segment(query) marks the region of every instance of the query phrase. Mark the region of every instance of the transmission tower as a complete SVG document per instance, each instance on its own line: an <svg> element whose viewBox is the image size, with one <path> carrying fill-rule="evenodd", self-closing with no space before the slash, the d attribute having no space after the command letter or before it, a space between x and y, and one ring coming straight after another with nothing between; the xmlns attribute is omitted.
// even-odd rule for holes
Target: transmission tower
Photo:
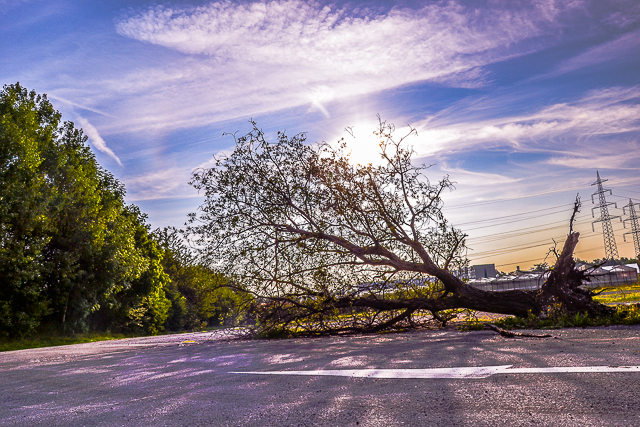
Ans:
<svg viewBox="0 0 640 427"><path fill-rule="evenodd" d="M631 222L631 231L623 234L623 238L626 243L626 235L631 234L633 239L636 259L640 260L640 228L638 220L639 218L636 213L635 209L634 204L630 198L629 200L629 204L623 207L623 214L626 214L625 210L628 208L629 210L629 218L624 220L623 221L623 225L626 229L626 222L629 221ZM637 202L636 204L640 206Z"/></svg>
<svg viewBox="0 0 640 427"><path fill-rule="evenodd" d="M595 195L599 195L599 206L592 208L592 217L595 217L594 210L598 208L600 209L600 218L592 222L592 228L595 232L595 223L602 222L605 251L605 258L612 261L620 258L619 257L615 240L613 228L611 223L611 219L618 218L622 221L620 216L609 216L608 206L613 205L617 208L617 203L607 203L605 197L605 192L608 191L612 196L612 191L609 189L604 189L602 183L607 181L600 178L598 170L597 172L597 181L591 185L597 185L598 191L591 196L593 204Z"/></svg>

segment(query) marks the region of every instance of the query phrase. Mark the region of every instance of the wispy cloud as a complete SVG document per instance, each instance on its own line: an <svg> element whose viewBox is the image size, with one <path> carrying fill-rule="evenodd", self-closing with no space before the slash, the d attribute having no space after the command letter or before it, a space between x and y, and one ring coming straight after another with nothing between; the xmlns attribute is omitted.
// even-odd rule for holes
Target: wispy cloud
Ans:
<svg viewBox="0 0 640 427"><path fill-rule="evenodd" d="M603 169L613 169L622 170L626 169L633 170L638 170L638 166L630 165L630 161L636 164L640 154L629 153L625 149L625 153L620 153L608 155L599 155L595 156L588 153L584 156L563 156L553 157L544 162L549 165L562 166L577 169L588 169L592 170Z"/></svg>
<svg viewBox="0 0 640 427"><path fill-rule="evenodd" d="M635 0L615 0L607 3L607 9L609 13L603 22L613 25L618 28L624 28L637 23L640 21L640 4Z"/></svg>
<svg viewBox="0 0 640 427"><path fill-rule="evenodd" d="M26 3L30 1L31 0L0 0L0 12L4 12L9 9L20 5L24 3Z"/></svg>
<svg viewBox="0 0 640 427"><path fill-rule="evenodd" d="M128 200L135 202L146 200L155 200L199 197L197 193L188 183L191 173L191 168L177 167L169 167L147 173L127 179L126 183L128 191Z"/></svg>
<svg viewBox="0 0 640 427"><path fill-rule="evenodd" d="M531 44L524 46L520 43L558 30L560 16L578 2L565 7L565 2L535 2L525 7L467 7L455 2L432 3L419 9L395 8L386 11L378 10L323 6L318 3L298 0L284 0L243 4L227 1L191 8L157 6L131 15L118 21L115 27L121 35L183 53L163 67L138 70L116 80L100 82L100 90L110 94L127 96L127 111L136 112L118 121L118 129L176 128L213 122L308 104L313 105L325 115L330 114L328 104L335 99L372 93L414 82L431 81L451 86L468 87L483 85L485 76L481 69L484 65L540 48Z"/></svg>
<svg viewBox="0 0 640 427"><path fill-rule="evenodd" d="M58 16L68 12L68 2L63 0L54 2L39 2L38 11L26 14L20 14L20 8L30 3L34 3L34 0L0 0L0 18L3 15L7 16L11 13L13 18L4 22L0 29L0 33L18 28L22 28L36 24L41 24L47 19L54 16Z"/></svg>
<svg viewBox="0 0 640 427"><path fill-rule="evenodd" d="M640 30L635 31L624 35L616 39L591 48L580 54L563 62L557 66L555 71L548 75L540 76L540 78L547 78L551 76L563 74L579 69L583 69L589 67L602 63L610 61L623 61L633 59L637 53L640 47Z"/></svg>
<svg viewBox="0 0 640 427"><path fill-rule="evenodd" d="M116 154L108 147L106 143L100 135L96 128L83 117L78 117L78 121L82 128L89 138L96 149L108 155L116 161L121 167L123 166L120 160Z"/></svg>
<svg viewBox="0 0 640 427"><path fill-rule="evenodd" d="M498 173L480 172L474 172L455 167L450 167L445 164L440 167L440 170L454 177L456 184L463 186L474 186L481 182L483 186L493 186L497 185L504 186L504 185L518 183L520 179L509 177Z"/></svg>
<svg viewBox="0 0 640 427"><path fill-rule="evenodd" d="M578 191L583 197L592 193L591 185L598 169L619 186L628 179L637 177L640 171L640 87L623 88L619 87L592 91L573 101L542 106L530 113L492 117L492 110L496 108L502 112L504 99L482 99L475 102L464 102L440 116L431 117L417 124L418 136L411 142L418 153L428 163L437 163L430 176L437 172L448 173L457 184L457 191L445 196L448 206L464 205L510 200L508 209L513 211L532 210L531 202L535 200L543 204L570 202ZM498 203L466 212L452 210L451 219L455 222L468 221L470 217L487 217L504 215L505 204ZM461 111L464 107L475 111Z"/></svg>
<svg viewBox="0 0 640 427"><path fill-rule="evenodd" d="M594 157L608 156L610 161L617 159L618 165L640 156L637 152L638 136L640 129L640 87L614 88L592 91L577 101L550 105L530 114L474 121L456 122L440 125L441 118L430 118L417 125L419 136L415 143L415 149L422 156L444 156L475 149L487 149L506 147L518 152L552 153L556 155L554 162L576 167L587 166L589 162L567 161L571 158L581 158L587 155ZM613 135L616 139L617 149L627 149L626 156L611 156L611 147L606 143Z"/></svg>
<svg viewBox="0 0 640 427"><path fill-rule="evenodd" d="M196 170L214 167L216 162L216 157L225 157L232 153L233 149L229 149L219 151L213 156L196 166L164 166L155 170L137 175L126 179L126 183L128 191L128 200L135 202L138 201L176 199L182 199L202 197L195 189L188 184Z"/></svg>
<svg viewBox="0 0 640 427"><path fill-rule="evenodd" d="M456 57L462 54L475 54L513 43L540 32L538 24L554 19L557 12L551 13L543 7L537 7L532 10L509 11L469 10L453 2L434 4L415 10L396 8L386 13L378 14L321 6L317 3L297 0L285 0L263 3L237 4L227 1L191 9L152 8L141 14L121 21L117 25L118 32L129 37L178 50L190 54L204 54L216 57L267 64L299 66L311 65L332 75L368 72L380 75L399 66L412 68L417 65L441 65L442 60L457 59L453 65L447 63L446 75L453 69L467 68L468 64ZM430 66L429 75L440 72Z"/></svg>
<svg viewBox="0 0 640 427"><path fill-rule="evenodd" d="M64 103L77 108L93 112L107 117L114 118L114 116L103 111L90 106L80 104L61 97L54 94L47 94L48 98Z"/></svg>

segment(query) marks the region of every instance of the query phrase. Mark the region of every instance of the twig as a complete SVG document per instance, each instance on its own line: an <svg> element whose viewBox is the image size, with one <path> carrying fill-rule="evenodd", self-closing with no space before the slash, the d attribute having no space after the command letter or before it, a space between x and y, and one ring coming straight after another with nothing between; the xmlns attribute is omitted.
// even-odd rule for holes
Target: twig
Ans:
<svg viewBox="0 0 640 427"><path fill-rule="evenodd" d="M490 329L498 333L502 336L509 338L521 337L540 338L550 338L553 336L549 334L540 335L516 332L506 330L497 326L493 324L485 324L485 328Z"/></svg>
<svg viewBox="0 0 640 427"><path fill-rule="evenodd" d="M354 138L356 138L353 131L353 127L349 126L346 126L344 130L350 135Z"/></svg>
<svg viewBox="0 0 640 427"><path fill-rule="evenodd" d="M542 261L546 263L546 260L549 255L554 254L557 260L560 256L557 250L557 242L552 238L554 245L553 247L550 247L544 260ZM549 270L548 268L547 271Z"/></svg>
<svg viewBox="0 0 640 427"><path fill-rule="evenodd" d="M573 226L575 219L576 214L580 212L581 203L579 194L576 195L576 201L575 199L573 210L570 221L570 231L569 235L573 233Z"/></svg>

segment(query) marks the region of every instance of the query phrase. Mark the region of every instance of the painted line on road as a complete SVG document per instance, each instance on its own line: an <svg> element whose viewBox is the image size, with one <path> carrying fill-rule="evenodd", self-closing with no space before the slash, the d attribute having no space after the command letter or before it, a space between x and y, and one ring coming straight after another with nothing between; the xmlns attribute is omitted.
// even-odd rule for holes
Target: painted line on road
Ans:
<svg viewBox="0 0 640 427"><path fill-rule="evenodd" d="M502 365L498 366L470 367L435 368L425 369L360 369L326 370L290 371L267 371L229 372L233 374L278 375L323 376L355 377L362 378L385 378L389 379L398 378L431 379L479 379L498 374L541 374L564 373L617 373L640 372L640 366L593 366L571 367L550 367L514 368L510 365Z"/></svg>

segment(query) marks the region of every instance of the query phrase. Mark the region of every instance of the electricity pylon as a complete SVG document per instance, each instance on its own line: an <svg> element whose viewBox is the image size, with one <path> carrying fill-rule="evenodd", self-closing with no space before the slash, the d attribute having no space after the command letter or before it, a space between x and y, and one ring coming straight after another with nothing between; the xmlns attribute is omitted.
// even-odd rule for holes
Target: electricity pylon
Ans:
<svg viewBox="0 0 640 427"><path fill-rule="evenodd" d="M592 222L592 228L595 232L595 222L601 222L602 224L606 259L613 261L619 259L613 228L611 223L611 219L618 218L622 221L620 216L609 216L608 206L613 205L617 208L617 203L607 203L605 197L605 192L608 191L612 196L612 191L609 189L604 189L602 183L607 181L600 178L598 170L597 172L597 181L591 185L597 185L598 191L591 195L592 203L594 203L594 196L599 195L599 206L592 208L592 217L595 218L594 209L599 208L600 210L600 218Z"/></svg>
<svg viewBox="0 0 640 427"><path fill-rule="evenodd" d="M623 221L623 225L626 229L626 222L629 221L631 222L631 231L623 234L623 238L626 243L626 235L631 234L633 239L636 258L640 260L640 228L638 220L639 218L636 213L635 209L634 204L630 198L629 200L629 204L623 207L623 214L627 215L625 211L628 207L629 211L629 218L624 220ZM637 202L636 204L640 206Z"/></svg>

